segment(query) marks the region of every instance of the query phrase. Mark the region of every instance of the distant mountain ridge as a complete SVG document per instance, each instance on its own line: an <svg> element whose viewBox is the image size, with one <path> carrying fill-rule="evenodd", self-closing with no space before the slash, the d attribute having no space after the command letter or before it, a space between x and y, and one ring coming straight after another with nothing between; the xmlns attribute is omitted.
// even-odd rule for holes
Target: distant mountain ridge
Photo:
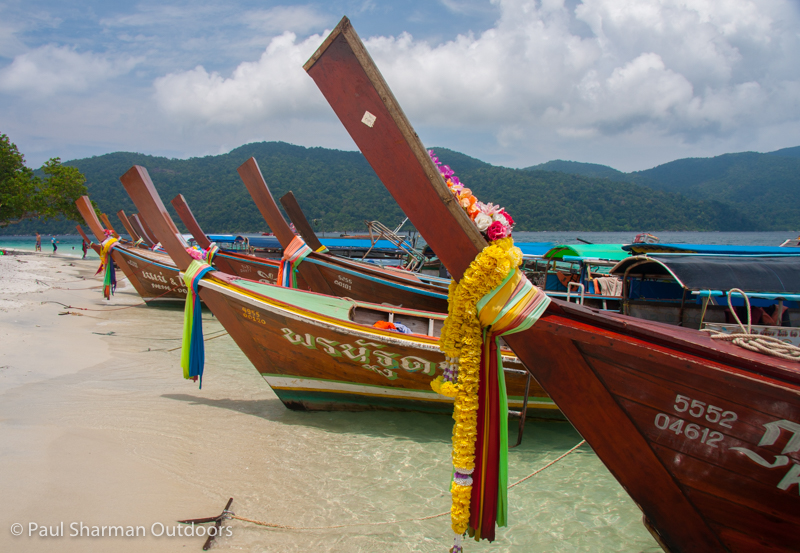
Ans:
<svg viewBox="0 0 800 553"><path fill-rule="evenodd" d="M559 160L526 168L527 171L544 170L559 171L568 174L587 175L619 182L627 182L665 192L676 193L691 199L719 202L743 214L760 230L800 230L800 146L765 153L749 152L726 154L710 158L684 158L660 165L651 169L629 173L624 173L607 166Z"/></svg>
<svg viewBox="0 0 800 553"><path fill-rule="evenodd" d="M558 160L525 169L512 169L496 166L445 148L433 148L480 200L506 206L516 221L518 230L634 231L687 230L747 231L800 228L799 186L800 146L766 154L729 154L715 158L678 160L646 171L626 173L601 165ZM303 147L280 142L263 142L243 145L226 154L183 160L121 152L66 162L85 173L90 196L115 223L117 210L136 211L118 179L134 164L146 166L166 205L177 193L183 193L207 233L264 232L267 228L235 169L250 157L255 157L276 199L291 189L309 218L319 230L364 230L364 220L379 220L392 227L405 217L359 152ZM74 233L74 223L32 221L6 228L4 234L53 233Z"/></svg>

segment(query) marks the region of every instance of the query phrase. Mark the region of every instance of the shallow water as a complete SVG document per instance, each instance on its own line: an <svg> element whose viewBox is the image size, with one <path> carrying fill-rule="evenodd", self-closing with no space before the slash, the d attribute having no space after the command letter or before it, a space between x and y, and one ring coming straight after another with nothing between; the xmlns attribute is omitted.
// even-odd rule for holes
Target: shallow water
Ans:
<svg viewBox="0 0 800 553"><path fill-rule="evenodd" d="M82 257L82 252L81 245L83 241L81 237L77 235L56 235L55 237L58 242L57 247L58 247L57 254L62 255L67 255L73 257ZM33 252L35 249L35 236L0 236L0 248L10 248ZM41 243L42 253L49 254L53 253L51 239L53 235L42 235ZM90 248L87 253L87 258L99 259L99 256Z"/></svg>

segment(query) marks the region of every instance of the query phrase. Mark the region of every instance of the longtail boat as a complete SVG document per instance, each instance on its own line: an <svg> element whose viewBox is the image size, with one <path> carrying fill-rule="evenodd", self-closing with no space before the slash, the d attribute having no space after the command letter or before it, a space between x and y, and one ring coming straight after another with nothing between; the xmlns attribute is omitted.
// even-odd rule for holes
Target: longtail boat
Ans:
<svg viewBox="0 0 800 553"><path fill-rule="evenodd" d="M800 516L800 364L745 350L697 331L627 317L553 300L537 324L505 340L644 513L644 522L664 549L673 553L695 551L797 551ZM457 281L487 243L451 193L349 21L344 18L304 66L382 182Z"/></svg>
<svg viewBox="0 0 800 553"><path fill-rule="evenodd" d="M333 256L321 251L312 251L302 239L296 236L284 219L254 158L250 158L237 169L241 177L266 222L277 238L285 252L292 252L300 248L306 248L305 257L297 267L297 273L303 277L312 291L325 294L346 296L356 300L367 301L443 313L447 311L447 292L445 286L424 281L414 274L406 271L390 270Z"/></svg>
<svg viewBox="0 0 800 553"><path fill-rule="evenodd" d="M274 284L277 280L280 266L279 260L264 258L237 252L219 250L213 255L212 263L215 268L231 275ZM198 223L191 209L182 194L178 194L171 202L181 221L192 236L199 247L208 252L214 245ZM308 289L307 283L298 275L298 287L302 289Z"/></svg>
<svg viewBox="0 0 800 553"><path fill-rule="evenodd" d="M293 409L326 410L336 409L359 410L381 409L444 412L452 410L452 399L436 394L430 387L431 378L444 370L445 360L437 345L444 314L395 307L330 296L246 279L217 271L212 271L199 281L198 294L284 404ZM135 165L120 179L134 202L178 267L185 272L193 260L181 235L175 228L145 168ZM544 418L560 418L560 414L546 395L528 376L518 359L506 350L507 380L510 407ZM412 333L405 334L374 327L380 321L384 327L388 323L405 325Z"/></svg>
<svg viewBox="0 0 800 553"><path fill-rule="evenodd" d="M427 298L413 298L421 292L416 285L424 281L416 275L411 275L410 286L408 273L403 271L391 272L373 265L336 257L320 252L308 262L321 258L329 271L339 270L334 282L340 282L339 286L324 288L332 291L332 295L354 299L359 299L353 292L354 281L363 296L366 285L362 282L367 279L379 294L369 301L385 303L391 293L391 299L398 300L398 291L412 298L404 297L398 306L404 306L410 303L425 303ZM236 252L218 251L213 257L213 267L229 274L263 282L277 283L280 265L279 261ZM200 248L207 251L213 244L204 232L194 216L183 195L179 194L170 202ZM305 281L303 274L309 273L297 270L297 288L305 290L319 291ZM439 296L445 296L440 282L436 287ZM321 248L321 244L317 242L315 250Z"/></svg>
<svg viewBox="0 0 800 553"><path fill-rule="evenodd" d="M141 297L147 301L157 300L166 301L184 300L187 292L185 285L179 275L178 269L167 255L145 249L135 248L120 244L111 249L111 255L113 260ZM102 244L107 237L106 230L99 220L87 196L83 196L76 201L76 206L99 243ZM100 245L96 250L100 255Z"/></svg>

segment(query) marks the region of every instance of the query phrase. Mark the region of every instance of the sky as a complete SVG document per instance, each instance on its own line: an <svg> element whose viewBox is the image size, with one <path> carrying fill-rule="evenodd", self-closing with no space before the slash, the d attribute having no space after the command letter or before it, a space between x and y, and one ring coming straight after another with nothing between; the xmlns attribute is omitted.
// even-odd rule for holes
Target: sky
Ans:
<svg viewBox="0 0 800 553"><path fill-rule="evenodd" d="M800 145L800 0L408 0L402 3L377 0L334 0L318 3L235 0L154 1L0 0L0 132L9 136L34 169L53 156L68 160L123 150L179 158L221 154L252 141L274 141L355 151L356 147L302 66L344 14L349 17L424 144L453 149L496 165L525 167L556 159L605 164L623 171L641 170L684 157L706 157L741 151L768 151Z"/></svg>

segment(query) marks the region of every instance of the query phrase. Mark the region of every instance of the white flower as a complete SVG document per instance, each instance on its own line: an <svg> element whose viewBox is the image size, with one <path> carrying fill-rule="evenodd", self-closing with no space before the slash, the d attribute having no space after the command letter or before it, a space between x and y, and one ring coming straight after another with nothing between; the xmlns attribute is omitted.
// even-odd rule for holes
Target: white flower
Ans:
<svg viewBox="0 0 800 553"><path fill-rule="evenodd" d="M475 217L474 222L480 232L485 232L488 227L490 226L493 221L492 217L484 213L480 213Z"/></svg>

